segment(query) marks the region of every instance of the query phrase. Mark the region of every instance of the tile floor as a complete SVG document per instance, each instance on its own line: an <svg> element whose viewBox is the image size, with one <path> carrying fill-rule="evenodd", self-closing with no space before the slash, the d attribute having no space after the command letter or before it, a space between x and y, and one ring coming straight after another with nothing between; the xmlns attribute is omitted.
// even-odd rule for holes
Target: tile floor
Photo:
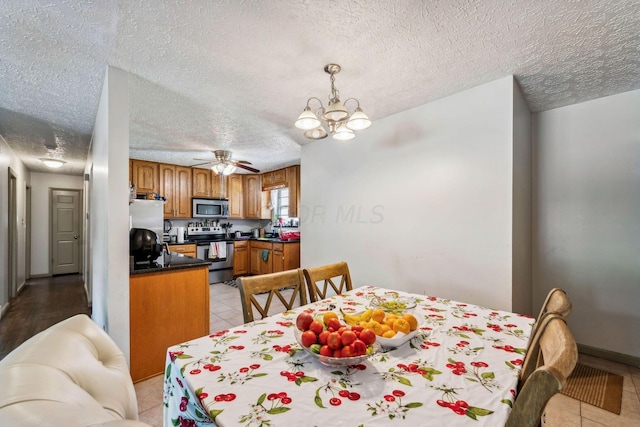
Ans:
<svg viewBox="0 0 640 427"><path fill-rule="evenodd" d="M640 368L617 363L587 355L580 354L579 359L582 363L624 376L623 397L621 414L617 415L571 398L558 394L552 398L547 407L542 425L548 427L631 427L640 425ZM221 283L211 285L211 303L210 329L212 332L238 326L244 323L239 293L238 289ZM163 379L161 375L135 384L140 420L156 427L162 427L162 408Z"/></svg>

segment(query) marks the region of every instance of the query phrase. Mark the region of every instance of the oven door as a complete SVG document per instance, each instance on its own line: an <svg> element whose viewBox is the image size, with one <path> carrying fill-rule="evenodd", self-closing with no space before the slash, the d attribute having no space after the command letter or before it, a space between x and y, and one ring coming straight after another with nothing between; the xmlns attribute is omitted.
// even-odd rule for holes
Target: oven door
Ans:
<svg viewBox="0 0 640 427"><path fill-rule="evenodd" d="M196 258L208 261L212 261L209 267L209 270L216 270L220 269L233 268L233 242L217 242L226 244L226 248L227 256L225 260L213 260L209 258L210 248L210 243L198 243L196 250Z"/></svg>

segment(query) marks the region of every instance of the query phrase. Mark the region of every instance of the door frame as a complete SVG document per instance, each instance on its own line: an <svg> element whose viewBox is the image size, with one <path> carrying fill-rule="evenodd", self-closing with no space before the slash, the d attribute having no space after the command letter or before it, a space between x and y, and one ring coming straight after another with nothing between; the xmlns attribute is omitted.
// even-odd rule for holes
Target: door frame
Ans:
<svg viewBox="0 0 640 427"><path fill-rule="evenodd" d="M17 296L18 266L18 241L17 218L18 218L17 205L18 176L10 166L8 169L8 192L7 190L8 200L7 206L8 222L7 244L8 274L8 301Z"/></svg>
<svg viewBox="0 0 640 427"><path fill-rule="evenodd" d="M53 191L66 191L77 192L79 197L78 202L78 241L78 270L77 274L81 274L83 270L83 256L84 244L83 231L84 225L82 220L83 216L83 196L84 194L82 189L74 188L67 188L49 187L49 231L48 235L49 241L49 259L48 266L49 276L53 276L53 252L54 240L53 236L54 232L53 221L53 208L54 204L53 195Z"/></svg>
<svg viewBox="0 0 640 427"><path fill-rule="evenodd" d="M25 282L31 278L31 235L32 208L31 203L32 189L30 185L26 185L25 200L25 268Z"/></svg>

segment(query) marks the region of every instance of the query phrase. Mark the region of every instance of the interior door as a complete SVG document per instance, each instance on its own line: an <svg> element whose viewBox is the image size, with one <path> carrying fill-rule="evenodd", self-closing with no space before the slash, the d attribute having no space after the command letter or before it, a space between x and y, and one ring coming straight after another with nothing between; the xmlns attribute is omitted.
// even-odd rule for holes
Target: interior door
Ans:
<svg viewBox="0 0 640 427"><path fill-rule="evenodd" d="M52 275L78 273L79 269L80 228L79 221L80 199L80 191L76 190L61 190L51 189L52 211L51 245L52 251Z"/></svg>

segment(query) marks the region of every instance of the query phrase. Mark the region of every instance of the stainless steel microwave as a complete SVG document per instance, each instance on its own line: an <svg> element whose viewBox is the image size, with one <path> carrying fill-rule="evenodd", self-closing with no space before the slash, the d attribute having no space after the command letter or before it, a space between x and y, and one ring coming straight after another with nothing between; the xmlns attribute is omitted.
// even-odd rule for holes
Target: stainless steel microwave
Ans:
<svg viewBox="0 0 640 427"><path fill-rule="evenodd" d="M192 218L202 218L215 219L228 218L229 214L229 205L228 199L214 199L192 198Z"/></svg>

